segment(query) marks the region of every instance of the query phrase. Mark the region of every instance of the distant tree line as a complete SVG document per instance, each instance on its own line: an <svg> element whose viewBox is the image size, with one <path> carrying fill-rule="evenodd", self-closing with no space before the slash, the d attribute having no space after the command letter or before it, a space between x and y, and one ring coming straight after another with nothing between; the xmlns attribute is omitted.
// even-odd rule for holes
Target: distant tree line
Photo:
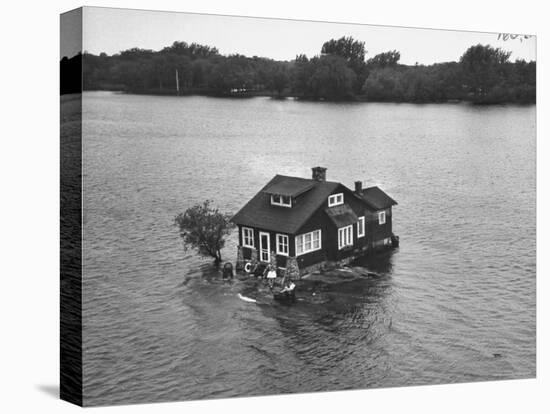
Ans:
<svg viewBox="0 0 550 414"><path fill-rule="evenodd" d="M310 58L299 54L293 61L280 61L254 56L232 55L222 56L216 48L193 43L177 42L159 51L134 48L109 56L104 53L97 55L87 53L61 61L61 73L66 72L74 59L82 59L82 85L84 90L119 90L135 93L162 94L198 94L224 96L242 96L269 95L277 97L294 96L302 99L335 101L352 100L401 102L439 102L462 100L485 104L515 102L520 103L534 103L536 99L536 63L522 60L510 61L510 53L490 46L476 45L467 49L458 62L437 63L430 65L404 65L399 63L400 52L393 50L368 58L364 43L349 37L329 40L323 44L319 55Z"/></svg>

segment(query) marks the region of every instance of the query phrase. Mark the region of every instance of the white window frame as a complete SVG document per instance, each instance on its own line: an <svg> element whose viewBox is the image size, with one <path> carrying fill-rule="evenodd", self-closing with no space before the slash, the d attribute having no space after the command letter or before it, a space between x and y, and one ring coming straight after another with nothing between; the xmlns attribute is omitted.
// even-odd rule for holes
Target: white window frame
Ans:
<svg viewBox="0 0 550 414"><path fill-rule="evenodd" d="M346 247L354 245L353 244L353 225L349 225L338 229L338 246L339 250L340 250Z"/></svg>
<svg viewBox="0 0 550 414"><path fill-rule="evenodd" d="M357 238L361 238L365 236L365 216L362 216L358 218L357 227Z"/></svg>
<svg viewBox="0 0 550 414"><path fill-rule="evenodd" d="M330 195L328 199L328 206L331 207L343 204L344 202L344 197L343 193L338 193L336 194Z"/></svg>
<svg viewBox="0 0 550 414"><path fill-rule="evenodd" d="M289 256L289 239L288 235L276 233L276 254L285 256ZM282 245L283 249L280 249ZM284 251L285 249L284 248L286 247L286 251Z"/></svg>
<svg viewBox="0 0 550 414"><path fill-rule="evenodd" d="M290 196L286 196L273 194L272 196L271 194L271 204L274 205L278 206L287 207L289 208L292 207L292 199ZM288 198L288 203L283 202L283 198L285 197ZM277 201L276 202L275 197L279 197L279 201Z"/></svg>
<svg viewBox="0 0 550 414"><path fill-rule="evenodd" d="M382 225L386 223L386 212L385 210L383 211L378 212L378 219L379 225Z"/></svg>
<svg viewBox="0 0 550 414"><path fill-rule="evenodd" d="M270 233L261 231L259 233L259 258L261 262L270 263L271 259L270 240ZM263 245L262 240L262 236L267 236L266 238L266 242L267 246ZM266 256L265 261L263 255L265 254Z"/></svg>
<svg viewBox="0 0 550 414"><path fill-rule="evenodd" d="M251 248L255 248L254 239L254 230L251 228L246 227L242 227L242 246L245 247ZM252 240L252 244L247 244L247 239ZM248 235L247 232L251 232Z"/></svg>
<svg viewBox="0 0 550 414"><path fill-rule="evenodd" d="M320 229L310 232L306 233L295 236L295 247L296 257L316 251L322 249L322 234ZM318 242L318 246L314 248L315 235L317 236ZM309 236L309 241L310 247L306 248L308 236Z"/></svg>

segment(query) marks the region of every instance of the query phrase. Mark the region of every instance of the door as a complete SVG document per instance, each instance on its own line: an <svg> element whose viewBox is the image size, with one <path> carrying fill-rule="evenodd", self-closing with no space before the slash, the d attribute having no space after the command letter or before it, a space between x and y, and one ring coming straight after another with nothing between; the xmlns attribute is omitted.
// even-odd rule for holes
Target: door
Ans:
<svg viewBox="0 0 550 414"><path fill-rule="evenodd" d="M266 232L261 232L259 233L260 243L260 261L265 262L270 262L270 234Z"/></svg>

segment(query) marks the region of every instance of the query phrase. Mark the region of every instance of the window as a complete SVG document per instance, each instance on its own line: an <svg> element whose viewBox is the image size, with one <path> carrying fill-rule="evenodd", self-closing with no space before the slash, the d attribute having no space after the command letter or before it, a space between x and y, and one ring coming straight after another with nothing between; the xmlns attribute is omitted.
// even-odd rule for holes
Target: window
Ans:
<svg viewBox="0 0 550 414"><path fill-rule="evenodd" d="M330 207L343 204L344 202L344 200L343 193L337 193L339 194L334 194L328 197L328 203L329 207Z"/></svg>
<svg viewBox="0 0 550 414"><path fill-rule="evenodd" d="M245 248L246 247L254 248L254 234L253 229L244 227L242 229L242 235L243 239L242 244Z"/></svg>
<svg viewBox="0 0 550 414"><path fill-rule="evenodd" d="M385 224L386 222L386 211L380 211L382 212L378 212L378 217L379 225Z"/></svg>
<svg viewBox="0 0 550 414"><path fill-rule="evenodd" d="M296 236L295 242L296 248L296 256L297 256L321 249L321 230L315 230L315 231L303 234Z"/></svg>
<svg viewBox="0 0 550 414"><path fill-rule="evenodd" d="M289 239L287 235L280 234L276 234L276 242L277 240L276 247L277 251L276 252L277 254L282 255L288 256L289 252Z"/></svg>
<svg viewBox="0 0 550 414"><path fill-rule="evenodd" d="M358 238L366 236L365 235L365 217L363 216L358 218L357 229L357 236Z"/></svg>
<svg viewBox="0 0 550 414"><path fill-rule="evenodd" d="M347 246L351 246L353 243L353 230L352 232L353 226L351 225L341 228L338 229L338 243L339 249L341 249Z"/></svg>
<svg viewBox="0 0 550 414"><path fill-rule="evenodd" d="M291 197L290 196L278 195L271 195L271 204L274 205L286 207L291 207L292 205Z"/></svg>

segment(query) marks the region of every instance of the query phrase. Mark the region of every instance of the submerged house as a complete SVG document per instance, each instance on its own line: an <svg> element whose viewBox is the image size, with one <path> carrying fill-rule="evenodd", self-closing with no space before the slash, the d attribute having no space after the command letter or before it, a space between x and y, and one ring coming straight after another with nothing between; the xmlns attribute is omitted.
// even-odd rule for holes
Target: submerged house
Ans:
<svg viewBox="0 0 550 414"><path fill-rule="evenodd" d="M237 264L237 270L248 270L257 262L276 265L279 271L294 278L332 263L344 264L372 250L398 245L398 238L392 233L392 207L397 203L378 187L362 188L362 181L356 181L354 192L339 182L326 181L326 167L313 167L311 179L278 175L274 177L230 220L238 226L239 242Z"/></svg>

